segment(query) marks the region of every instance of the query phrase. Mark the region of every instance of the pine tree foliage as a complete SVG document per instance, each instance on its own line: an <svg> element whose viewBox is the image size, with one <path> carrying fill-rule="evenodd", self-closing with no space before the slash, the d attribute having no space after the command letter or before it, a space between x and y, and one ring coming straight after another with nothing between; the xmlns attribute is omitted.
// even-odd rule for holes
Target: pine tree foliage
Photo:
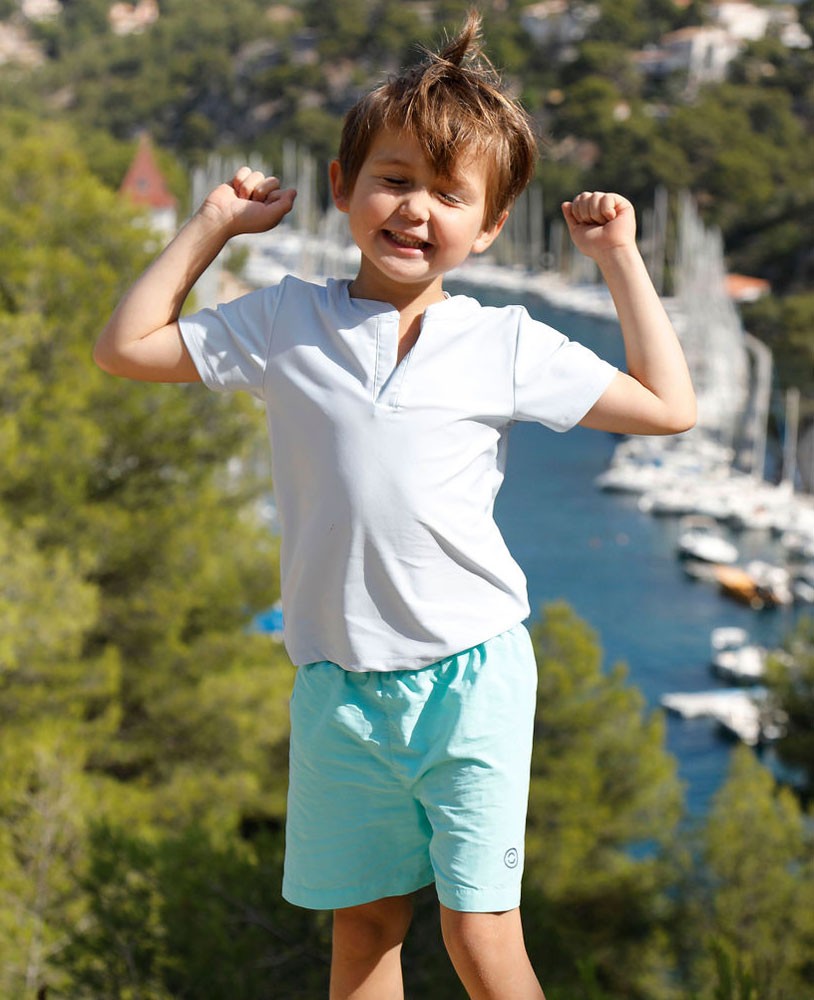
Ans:
<svg viewBox="0 0 814 1000"><path fill-rule="evenodd" d="M693 903L687 913L687 929L695 938L695 976L701 998L720 996L709 987L717 981L721 991L729 978L731 991L739 978L743 991L748 985L761 1000L803 999L814 996L814 839L814 835L794 795L787 789L778 789L770 772L743 746L734 752L728 779L716 797L702 835L702 878L695 881Z"/></svg>
<svg viewBox="0 0 814 1000"><path fill-rule="evenodd" d="M669 962L663 936L669 875L661 850L669 843L683 807L673 759L665 752L663 722L660 715L646 712L641 694L628 683L623 665L603 670L601 647L591 629L565 605L549 605L532 633L538 660L539 677L536 733L528 820L526 908L532 913L528 935L543 978L556 998L559 981L575 989L574 970L592 968L597 982L613 996L654 999L668 995Z"/></svg>
<svg viewBox="0 0 814 1000"><path fill-rule="evenodd" d="M29 1000L46 986L54 993L65 980L59 966L69 933L88 914L89 896L77 880L89 862L89 822L104 818L150 837L163 828L193 821L216 837L235 836L245 819L278 826L284 809L288 693L293 670L280 646L266 636L246 633L252 615L278 598L277 543L255 513L256 501L270 484L253 470L263 427L252 403L219 399L202 388L130 385L103 375L91 362L92 343L122 292L147 261L144 227L119 197L98 180L70 128L17 113L0 115L0 312L0 440L3 457L0 505L0 995Z"/></svg>
<svg viewBox="0 0 814 1000"><path fill-rule="evenodd" d="M777 751L781 759L791 770L797 782L810 801L814 790L814 618L807 617L801 620L786 642L785 655L773 659L769 666L769 682L774 706L784 720L784 734L777 744Z"/></svg>

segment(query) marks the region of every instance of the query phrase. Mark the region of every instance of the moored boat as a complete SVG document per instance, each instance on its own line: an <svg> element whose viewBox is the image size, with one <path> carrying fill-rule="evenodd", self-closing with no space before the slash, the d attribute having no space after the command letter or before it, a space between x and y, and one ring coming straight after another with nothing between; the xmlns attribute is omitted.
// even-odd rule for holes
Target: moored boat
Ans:
<svg viewBox="0 0 814 1000"><path fill-rule="evenodd" d="M705 516L694 515L682 519L677 547L679 557L715 564L729 565L735 563L738 557L738 551L735 545L730 542L720 533L714 520Z"/></svg>
<svg viewBox="0 0 814 1000"><path fill-rule="evenodd" d="M710 635L711 651L711 664L714 671L723 678L738 684L752 684L762 679L765 673L768 654L764 648L749 641L749 634L745 629L729 626L714 629Z"/></svg>
<svg viewBox="0 0 814 1000"><path fill-rule="evenodd" d="M790 605L793 601L794 597L788 571L780 567L756 560L744 566L728 565L715 565L714 577L723 593L757 610L765 608Z"/></svg>

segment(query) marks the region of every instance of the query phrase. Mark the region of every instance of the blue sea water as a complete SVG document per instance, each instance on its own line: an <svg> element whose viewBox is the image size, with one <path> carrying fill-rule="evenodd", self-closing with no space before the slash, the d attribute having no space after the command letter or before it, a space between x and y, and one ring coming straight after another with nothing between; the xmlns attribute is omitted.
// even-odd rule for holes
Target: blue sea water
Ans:
<svg viewBox="0 0 814 1000"><path fill-rule="evenodd" d="M496 517L508 545L527 576L533 617L545 603L565 599L597 633L608 665L622 660L628 665L630 682L642 691L650 708L658 709L660 696L666 692L705 690L725 686L710 673L710 631L720 625L738 625L748 629L754 640L769 646L778 645L793 623L793 613L786 610L756 612L730 601L710 585L692 580L684 574L675 553L677 520L640 514L634 497L603 493L594 485L594 478L606 467L617 441L612 435L578 428L561 435L531 424L514 426L510 438L506 478L496 505ZM666 745L676 757L690 815L702 816L725 777L733 745L710 720L682 720L668 715ZM623 365L623 347L617 324L556 310L530 296L523 301L532 314L592 348L612 362ZM739 535L737 541L743 556L766 554L770 543L765 535ZM485 304L519 300L517 294L479 289L473 292Z"/></svg>

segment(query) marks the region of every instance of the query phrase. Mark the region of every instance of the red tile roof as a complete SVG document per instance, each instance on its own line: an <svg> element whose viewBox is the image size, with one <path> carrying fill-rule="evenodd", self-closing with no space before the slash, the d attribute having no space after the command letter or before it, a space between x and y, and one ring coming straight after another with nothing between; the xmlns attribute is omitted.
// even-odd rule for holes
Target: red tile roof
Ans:
<svg viewBox="0 0 814 1000"><path fill-rule="evenodd" d="M128 196L136 205L145 206L153 209L176 208L177 201L168 188L165 178L156 161L151 141L145 133L140 139L137 152L120 186L120 191Z"/></svg>
<svg viewBox="0 0 814 1000"><path fill-rule="evenodd" d="M771 285L767 280L735 273L726 274L726 290L732 300L740 302L754 301L771 292Z"/></svg>

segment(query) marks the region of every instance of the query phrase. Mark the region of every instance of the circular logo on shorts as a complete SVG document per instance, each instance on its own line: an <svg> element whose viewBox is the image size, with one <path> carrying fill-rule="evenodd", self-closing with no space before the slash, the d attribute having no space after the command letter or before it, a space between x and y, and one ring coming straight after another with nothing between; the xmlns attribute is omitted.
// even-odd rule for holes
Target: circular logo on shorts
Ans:
<svg viewBox="0 0 814 1000"><path fill-rule="evenodd" d="M504 854L504 863L507 868L512 869L517 867L519 861L519 857L517 849L511 848Z"/></svg>

